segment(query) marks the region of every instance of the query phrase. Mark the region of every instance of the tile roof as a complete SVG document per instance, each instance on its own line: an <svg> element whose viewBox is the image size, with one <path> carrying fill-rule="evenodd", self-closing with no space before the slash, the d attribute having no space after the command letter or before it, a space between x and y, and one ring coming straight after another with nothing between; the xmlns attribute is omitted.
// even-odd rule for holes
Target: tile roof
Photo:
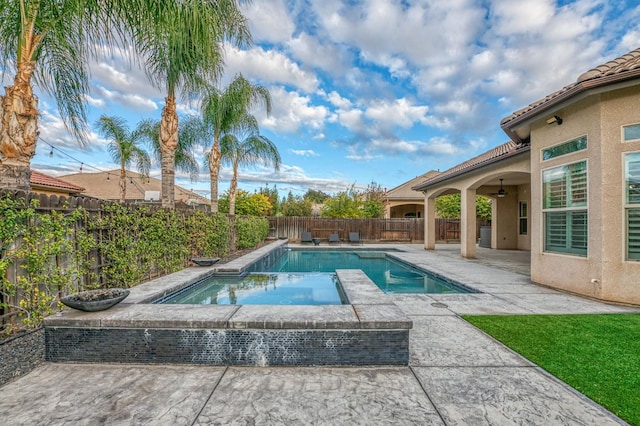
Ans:
<svg viewBox="0 0 640 426"><path fill-rule="evenodd" d="M50 188L62 189L67 191L71 193L78 193L83 191L85 189L82 187L65 181L42 173L31 169L30 184L33 186L38 186Z"/></svg>
<svg viewBox="0 0 640 426"><path fill-rule="evenodd" d="M576 81L515 112L501 120L501 126L509 136L519 138L509 130L519 123L577 94L587 90L626 80L640 78L640 47L620 57L598 66L580 75Z"/></svg>
<svg viewBox="0 0 640 426"><path fill-rule="evenodd" d="M105 200L119 200L119 182L120 170L113 170L98 173L79 173L63 176L64 179L74 183L85 187L83 194ZM131 171L126 171L127 178L126 195L126 200L144 200L146 191L161 191L161 180L151 177L147 178L143 178L141 174ZM182 202L186 203L190 200L194 200L199 204L210 204L207 198L179 186L175 184L174 191L174 195L176 203Z"/></svg>
<svg viewBox="0 0 640 426"><path fill-rule="evenodd" d="M416 185L430 179L440 174L440 172L432 170L408 181L386 192L387 199L392 200L408 200L406 199L424 200L424 196L421 192L411 189Z"/></svg>
<svg viewBox="0 0 640 426"><path fill-rule="evenodd" d="M524 152L528 152L530 148L529 145L522 144L518 144L512 141L509 141L477 156L471 159L457 165L411 188L416 191L421 191L435 184L480 168L492 163L506 159Z"/></svg>

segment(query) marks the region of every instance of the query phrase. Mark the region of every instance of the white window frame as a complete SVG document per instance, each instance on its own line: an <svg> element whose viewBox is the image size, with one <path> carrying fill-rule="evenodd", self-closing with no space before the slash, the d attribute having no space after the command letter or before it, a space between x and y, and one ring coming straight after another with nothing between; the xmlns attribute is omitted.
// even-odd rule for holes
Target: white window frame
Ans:
<svg viewBox="0 0 640 426"><path fill-rule="evenodd" d="M632 211L636 214L640 212L640 199L636 202L630 202L629 197L629 182L628 180L629 176L628 163L627 158L635 155L639 157L636 161L640 161L640 151L633 152L625 152L623 156L624 172L623 182L624 188L623 192L624 218L625 240L625 261L636 262L640 261L640 255L637 257L630 257L630 228L629 215Z"/></svg>
<svg viewBox="0 0 640 426"><path fill-rule="evenodd" d="M621 126L621 139L622 143L626 143L631 142L640 141L640 138L632 139L625 139L625 128L634 127L640 127L640 123L632 123L634 124L630 124Z"/></svg>
<svg viewBox="0 0 640 426"><path fill-rule="evenodd" d="M566 255L581 257L588 257L589 243L589 167L587 159L580 160L551 167L541 170L541 195L542 217L543 249L543 253ZM568 185L566 189L567 193L565 197L565 206L559 207L546 207L545 200L547 196L545 185L545 173L557 169L567 168L573 165L584 163L586 180L584 189L585 195L585 205L567 206L567 201L570 197L571 185ZM572 217L573 212L579 213L584 212L586 220L586 235L585 239L586 249L582 250L572 247L567 243L566 250L557 250L549 249L548 242L548 232L547 228L548 224L547 220L549 214L558 213L565 213L567 220ZM568 241L572 238L573 232L565 232L564 238Z"/></svg>
<svg viewBox="0 0 640 426"><path fill-rule="evenodd" d="M518 208L518 231L519 235L528 235L528 224L529 224L528 220L529 206L527 201L519 201ZM523 207L524 206L526 213L523 217L522 213ZM522 223L523 219L525 222L524 231L523 233Z"/></svg>
<svg viewBox="0 0 640 426"><path fill-rule="evenodd" d="M588 148L589 142L587 133L579 136L569 139L559 143L546 147L540 149L540 161L545 162L554 160L568 156L578 152L586 151ZM573 151L547 159L544 158L544 152L559 146L570 143L577 140L585 137L587 145L584 149Z"/></svg>

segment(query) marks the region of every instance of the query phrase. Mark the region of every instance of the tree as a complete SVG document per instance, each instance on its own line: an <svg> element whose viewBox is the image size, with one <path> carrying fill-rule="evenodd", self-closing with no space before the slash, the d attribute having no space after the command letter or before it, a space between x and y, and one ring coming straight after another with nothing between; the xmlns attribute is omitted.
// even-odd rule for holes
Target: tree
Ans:
<svg viewBox="0 0 640 426"><path fill-rule="evenodd" d="M272 207L268 197L263 194L257 193L251 194L248 192L241 189L237 191L236 200L236 206L235 210L238 215L259 216L266 216L269 211ZM229 194L227 190L220 198L219 203L219 211L222 213L229 213Z"/></svg>
<svg viewBox="0 0 640 426"><path fill-rule="evenodd" d="M380 185L375 182L371 182L367 187L364 194L363 216L369 218L380 218L384 216L386 192Z"/></svg>
<svg viewBox="0 0 640 426"><path fill-rule="evenodd" d="M308 189L306 193L303 195L304 199L308 200L313 203L320 204L324 203L326 200L330 198L331 197L327 194L323 192L318 190Z"/></svg>
<svg viewBox="0 0 640 426"><path fill-rule="evenodd" d="M232 133L228 133L224 135L221 141L221 158L223 162L232 166L233 174L230 185L229 196L229 214L234 216L238 177L238 170L240 166L251 166L262 163L268 166L272 164L277 171L280 168L281 158L277 148L273 142L264 136L259 134L257 120L252 115L248 114L239 119L239 123L233 127Z"/></svg>
<svg viewBox="0 0 640 426"><path fill-rule="evenodd" d="M435 204L436 216L443 218L452 218L459 219L461 212L461 198L459 193L440 196L441 197L436 198ZM476 212L477 218L481 219L490 220L491 218L491 205L488 198L481 196L476 196Z"/></svg>
<svg viewBox="0 0 640 426"><path fill-rule="evenodd" d="M150 1L146 8L140 12L141 19L134 37L136 49L142 57L144 68L151 82L157 87L166 89L165 106L163 107L158 135L162 175L162 207L174 208L175 161L180 159L175 152L179 148L179 120L176 108L176 97L179 92L185 98L198 94L207 87L209 81L216 81L222 73L223 51L222 42L226 40L233 42L237 47L249 44L251 39L246 19L241 13L236 0L186 0L184 1L166 2Z"/></svg>
<svg viewBox="0 0 640 426"><path fill-rule="evenodd" d="M272 205L272 209L268 213L269 216L277 216L282 213L281 202L280 202L278 190L276 184L271 188L268 183L263 187L258 188L258 192L268 197Z"/></svg>
<svg viewBox="0 0 640 426"><path fill-rule="evenodd" d="M360 193L355 190L355 185L352 185L348 190L340 192L334 196L326 200L321 210L321 217L340 218L358 218L362 217L362 208L363 204Z"/></svg>
<svg viewBox="0 0 640 426"><path fill-rule="evenodd" d="M150 164L150 159L147 153L138 146L143 141L145 136L143 132L138 129L130 131L124 119L120 117L102 115L96 124L99 133L104 137L109 139L108 150L113 160L119 163L120 167L120 176L119 180L120 192L120 202L124 203L126 195L126 171L132 162L136 163L137 170L144 176L148 175Z"/></svg>
<svg viewBox="0 0 640 426"><path fill-rule="evenodd" d="M49 1L5 0L0 3L0 60L4 70L15 69L14 83L5 87L5 96L0 96L0 186L25 190L30 190L30 161L34 154L38 133L38 100L33 91L34 84L55 99L59 113L67 129L81 142L85 141L87 128L86 119L85 96L89 91L89 59L98 55L101 50L95 48L95 44L115 45L115 40L124 40L123 31L132 26L127 10L137 10L139 0L79 0Z"/></svg>
<svg viewBox="0 0 640 426"><path fill-rule="evenodd" d="M285 199L283 199L282 206L282 214L285 216L293 216L306 217L311 216L312 212L312 202L308 199L301 196L294 196L290 191Z"/></svg>
<svg viewBox="0 0 640 426"><path fill-rule="evenodd" d="M251 108L258 106L264 106L268 116L271 112L271 97L269 92L265 87L252 84L241 75L237 75L223 92L212 89L205 95L202 105L202 114L205 125L204 131L213 137L213 144L209 154L208 164L210 173L211 197L211 212L218 212L218 182L221 163L221 155L220 140L223 135L229 133L248 113Z"/></svg>
<svg viewBox="0 0 640 426"><path fill-rule="evenodd" d="M189 174L192 181L197 181L200 167L193 151L200 142L194 137L198 132L191 129L195 126L198 127L200 124L198 117L188 117L179 128L178 134L177 145L174 154L174 161L175 169ZM160 138L161 120L145 119L139 123L138 128L145 138L151 150L155 162L161 165L162 157L162 150Z"/></svg>

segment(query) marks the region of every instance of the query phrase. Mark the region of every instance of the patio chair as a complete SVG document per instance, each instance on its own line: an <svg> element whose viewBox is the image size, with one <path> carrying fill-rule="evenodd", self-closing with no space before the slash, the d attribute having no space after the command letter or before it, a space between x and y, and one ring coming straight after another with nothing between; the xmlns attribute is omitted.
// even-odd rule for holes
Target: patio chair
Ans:
<svg viewBox="0 0 640 426"><path fill-rule="evenodd" d="M352 244L362 244L362 242L360 239L360 237L358 232L350 232L349 235L349 242Z"/></svg>
<svg viewBox="0 0 640 426"><path fill-rule="evenodd" d="M340 239L338 234L336 233L329 235L329 244L335 243L340 244Z"/></svg>
<svg viewBox="0 0 640 426"><path fill-rule="evenodd" d="M313 241L311 232L302 232L301 239L301 243L312 243Z"/></svg>

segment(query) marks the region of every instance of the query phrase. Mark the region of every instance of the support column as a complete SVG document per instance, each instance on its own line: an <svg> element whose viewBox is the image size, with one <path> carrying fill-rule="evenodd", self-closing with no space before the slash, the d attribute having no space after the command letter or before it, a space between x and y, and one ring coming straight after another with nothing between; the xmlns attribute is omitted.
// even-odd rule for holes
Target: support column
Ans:
<svg viewBox="0 0 640 426"><path fill-rule="evenodd" d="M476 189L463 189L461 192L461 255L466 258L475 258L476 254L476 219Z"/></svg>
<svg viewBox="0 0 640 426"><path fill-rule="evenodd" d="M425 192L424 213L424 246L426 250L435 250L436 233L435 202L435 198L429 198L428 194Z"/></svg>

